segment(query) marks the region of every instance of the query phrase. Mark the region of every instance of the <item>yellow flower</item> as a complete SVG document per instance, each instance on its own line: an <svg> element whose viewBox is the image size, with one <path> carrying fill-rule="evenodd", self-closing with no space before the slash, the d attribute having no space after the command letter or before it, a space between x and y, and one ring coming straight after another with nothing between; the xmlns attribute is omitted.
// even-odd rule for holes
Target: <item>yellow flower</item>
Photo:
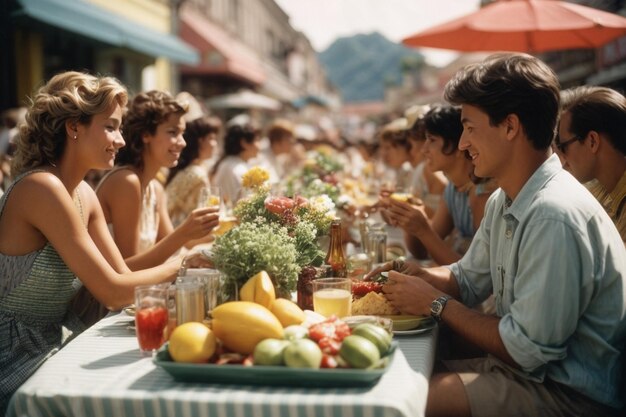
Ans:
<svg viewBox="0 0 626 417"><path fill-rule="evenodd" d="M260 167L256 166L248 170L242 177L242 183L243 187L248 188L258 188L264 184L269 178L269 173L264 169Z"/></svg>
<svg viewBox="0 0 626 417"><path fill-rule="evenodd" d="M316 151L323 155L330 156L331 156L336 152L331 146L325 145L321 145L317 147L316 146Z"/></svg>

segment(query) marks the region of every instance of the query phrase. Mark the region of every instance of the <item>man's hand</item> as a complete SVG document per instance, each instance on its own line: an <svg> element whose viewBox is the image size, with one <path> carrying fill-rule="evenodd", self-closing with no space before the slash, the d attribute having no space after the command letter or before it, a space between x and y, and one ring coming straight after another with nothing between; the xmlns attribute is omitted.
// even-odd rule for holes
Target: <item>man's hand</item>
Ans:
<svg viewBox="0 0 626 417"><path fill-rule="evenodd" d="M400 258L395 260L387 262L379 266L366 274L363 279L366 281L371 280L383 272L390 271L396 271L404 274L416 276L425 271L416 261L412 260L404 260Z"/></svg>
<svg viewBox="0 0 626 417"><path fill-rule="evenodd" d="M430 315L430 304L438 297L445 294L429 284L420 277L403 274L395 271L390 271L388 279L383 288L383 292L388 300L400 311L405 314L426 315Z"/></svg>

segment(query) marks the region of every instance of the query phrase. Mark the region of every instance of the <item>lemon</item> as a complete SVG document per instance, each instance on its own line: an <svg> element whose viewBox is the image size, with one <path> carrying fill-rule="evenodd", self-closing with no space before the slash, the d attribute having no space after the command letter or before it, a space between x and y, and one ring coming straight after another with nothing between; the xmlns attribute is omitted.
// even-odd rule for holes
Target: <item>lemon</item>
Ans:
<svg viewBox="0 0 626 417"><path fill-rule="evenodd" d="M270 310L271 310L281 323L284 328L291 325L300 325L306 318L305 314L303 311L298 305L291 301L283 298L278 298L273 303Z"/></svg>
<svg viewBox="0 0 626 417"><path fill-rule="evenodd" d="M174 361L179 362L196 363L207 362L214 354L216 347L216 338L213 332L204 324L197 322L187 322L175 328L170 337L169 346L169 352Z"/></svg>

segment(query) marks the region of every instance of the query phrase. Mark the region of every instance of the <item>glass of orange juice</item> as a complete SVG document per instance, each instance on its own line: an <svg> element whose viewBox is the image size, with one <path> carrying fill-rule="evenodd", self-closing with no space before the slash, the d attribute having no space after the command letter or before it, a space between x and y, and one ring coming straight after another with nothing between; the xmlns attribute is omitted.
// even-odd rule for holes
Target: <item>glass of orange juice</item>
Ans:
<svg viewBox="0 0 626 417"><path fill-rule="evenodd" d="M351 315L351 303L352 299L351 288L351 278L340 278L332 277L330 278L322 278L311 281L313 292L313 303L314 311L326 317L330 317L331 315L335 315L340 318Z"/></svg>
<svg viewBox="0 0 626 417"><path fill-rule="evenodd" d="M219 208L221 202L220 191L219 187L215 186L206 186L201 189L199 194L198 201L198 208L205 207L215 207Z"/></svg>

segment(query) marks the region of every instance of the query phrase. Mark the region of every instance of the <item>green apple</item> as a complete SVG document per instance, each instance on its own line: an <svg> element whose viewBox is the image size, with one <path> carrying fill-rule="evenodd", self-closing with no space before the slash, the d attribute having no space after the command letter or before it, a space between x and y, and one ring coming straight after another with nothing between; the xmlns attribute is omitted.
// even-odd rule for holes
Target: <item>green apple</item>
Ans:
<svg viewBox="0 0 626 417"><path fill-rule="evenodd" d="M286 348L290 343L288 340L268 338L258 343L255 348L253 353L254 365L277 366L284 365L284 352Z"/></svg>
<svg viewBox="0 0 626 417"><path fill-rule="evenodd" d="M311 368L316 369L320 367L322 358L322 352L318 345L313 341L309 339L298 339L290 342L284 351L284 359L286 366L294 368Z"/></svg>

